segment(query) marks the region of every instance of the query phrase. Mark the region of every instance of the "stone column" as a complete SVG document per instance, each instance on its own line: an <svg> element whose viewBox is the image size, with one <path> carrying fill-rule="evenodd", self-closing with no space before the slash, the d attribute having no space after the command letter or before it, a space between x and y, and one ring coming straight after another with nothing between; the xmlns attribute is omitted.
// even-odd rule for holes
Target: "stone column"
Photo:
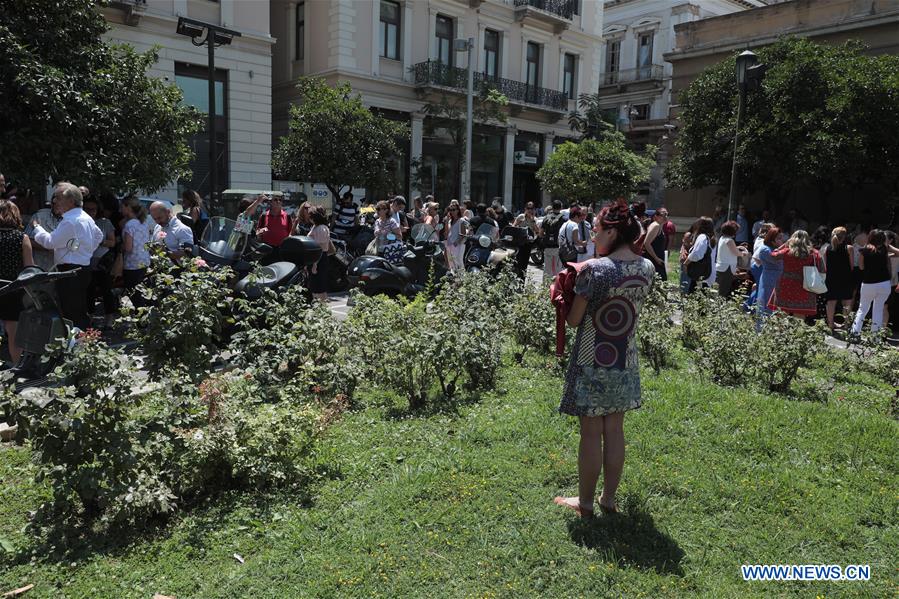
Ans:
<svg viewBox="0 0 899 599"><path fill-rule="evenodd" d="M552 154L554 147L555 131L551 131L544 134L543 155L543 163L545 163ZM544 191L541 186L540 199L541 205L546 206L549 200L549 194Z"/></svg>
<svg viewBox="0 0 899 599"><path fill-rule="evenodd" d="M505 142L503 174L503 200L505 209L511 212L512 206L512 195L514 175L514 159L515 139L517 132L517 128L513 125L506 128L504 138Z"/></svg>
<svg viewBox="0 0 899 599"><path fill-rule="evenodd" d="M419 112L414 112L410 114L411 122L411 139L409 161L410 159L410 176L413 180L418 172L413 163L415 159L421 160L422 156L423 134L423 124L424 114ZM420 194L420 190L414 185L410 185L410 195L409 202L411 207L411 199Z"/></svg>

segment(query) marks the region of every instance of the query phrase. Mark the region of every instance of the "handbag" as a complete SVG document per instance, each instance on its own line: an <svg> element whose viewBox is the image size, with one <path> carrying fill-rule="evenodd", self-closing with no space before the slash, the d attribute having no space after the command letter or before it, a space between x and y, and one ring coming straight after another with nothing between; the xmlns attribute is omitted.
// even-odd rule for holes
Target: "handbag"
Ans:
<svg viewBox="0 0 899 599"><path fill-rule="evenodd" d="M711 246L708 246L704 256L698 261L689 263L686 270L688 277L692 280L703 280L707 278L711 275L712 266L711 261Z"/></svg>
<svg viewBox="0 0 899 599"><path fill-rule="evenodd" d="M815 294L822 294L827 292L824 274L819 271L817 267L817 259L815 264L806 266L803 267L803 287L805 290Z"/></svg>

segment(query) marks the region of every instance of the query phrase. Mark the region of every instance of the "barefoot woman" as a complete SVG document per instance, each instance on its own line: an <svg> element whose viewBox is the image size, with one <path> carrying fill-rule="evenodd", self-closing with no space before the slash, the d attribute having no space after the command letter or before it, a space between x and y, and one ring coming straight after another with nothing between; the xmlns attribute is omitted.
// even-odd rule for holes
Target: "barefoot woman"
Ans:
<svg viewBox="0 0 899 599"><path fill-rule="evenodd" d="M596 486L600 472L604 474L602 494L598 501L602 512L617 512L615 497L624 464L624 444L623 425L624 413L642 405L636 346L634 336L639 311L654 279L655 269L650 261L641 257L634 246L642 233L641 225L622 200L601 210L594 224L596 248L602 257L588 262L578 276L575 286L576 297L567 319L569 325L578 327L566 377L560 412L580 418L579 473L579 497L556 497L555 503L570 508L586 518L593 515Z"/></svg>

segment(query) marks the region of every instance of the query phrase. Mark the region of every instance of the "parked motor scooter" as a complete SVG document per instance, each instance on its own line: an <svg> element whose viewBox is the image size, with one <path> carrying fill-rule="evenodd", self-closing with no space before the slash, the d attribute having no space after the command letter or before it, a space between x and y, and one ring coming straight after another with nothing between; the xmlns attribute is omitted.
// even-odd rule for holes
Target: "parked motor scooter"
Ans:
<svg viewBox="0 0 899 599"><path fill-rule="evenodd" d="M23 349L21 357L11 370L17 378L37 379L45 376L58 365L55 361L43 359L47 351L48 344L55 340L68 338L74 328L72 322L63 318L55 287L56 280L77 276L78 269L61 272L46 272L38 267L25 267L14 281L0 281L5 284L0 290L0 297L20 290L24 291L23 302L24 309L20 312L16 337L17 344Z"/></svg>
<svg viewBox="0 0 899 599"><path fill-rule="evenodd" d="M358 286L365 295L372 296L383 294L393 298L400 295L412 298L425 290L431 277L437 285L447 272L445 256L436 230L428 224L421 223L412 228L402 266L394 265L382 256L365 255L355 259L350 266L348 275L350 286Z"/></svg>
<svg viewBox="0 0 899 599"><path fill-rule="evenodd" d="M264 288L282 289L295 285L306 287L311 266L317 262L322 253L321 247L313 239L303 236L291 236L286 238L279 248L279 255L283 260L264 266L258 264L259 259L271 252L270 246L250 240L248 235L237 230L235 221L222 217L213 217L209 222L197 247L197 255L212 266L226 266L232 268L238 276L233 288L237 294L253 299L258 298Z"/></svg>
<svg viewBox="0 0 899 599"><path fill-rule="evenodd" d="M474 234L466 237L466 245L464 261L466 271L474 272L486 269L498 269L508 259L514 257L514 250L498 247L499 235L498 228L488 223L482 223Z"/></svg>

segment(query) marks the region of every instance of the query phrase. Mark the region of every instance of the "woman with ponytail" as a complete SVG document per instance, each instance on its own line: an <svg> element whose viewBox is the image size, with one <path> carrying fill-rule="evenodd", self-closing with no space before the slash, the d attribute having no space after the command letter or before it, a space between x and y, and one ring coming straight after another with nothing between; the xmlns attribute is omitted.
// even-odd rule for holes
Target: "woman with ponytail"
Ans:
<svg viewBox="0 0 899 599"><path fill-rule="evenodd" d="M579 491L577 497L555 497L555 503L573 510L583 517L591 517L594 511L594 497L600 472L604 475L599 507L605 513L617 512L615 497L624 464L624 445L623 422L625 412L639 407L642 403L636 343L634 337L639 312L655 278L655 266L639 254L644 231L635 211L621 200L603 208L594 223L596 249L601 258L587 261L581 269L575 284L575 298L567 317L568 324L578 329L569 362L559 413L575 416L580 419L579 472Z"/></svg>

